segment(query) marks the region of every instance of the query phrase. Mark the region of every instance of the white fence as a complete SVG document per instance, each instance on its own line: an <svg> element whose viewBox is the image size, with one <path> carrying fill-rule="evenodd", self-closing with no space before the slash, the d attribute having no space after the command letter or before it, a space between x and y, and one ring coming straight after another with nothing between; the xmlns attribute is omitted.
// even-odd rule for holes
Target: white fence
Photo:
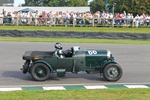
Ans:
<svg viewBox="0 0 150 100"><path fill-rule="evenodd" d="M12 18L4 17L5 18L0 18L0 24L3 25L27 25L44 26L65 26L65 27L69 26L80 27L84 26L97 27L101 26L102 27L150 27L150 19L144 19L146 20L140 19L114 19L116 18L110 19L106 19L98 18L100 19L94 18L90 19L82 18L73 18L67 19L54 17L52 18L45 18L41 17L37 18L19 18L21 17L17 18L17 17Z"/></svg>

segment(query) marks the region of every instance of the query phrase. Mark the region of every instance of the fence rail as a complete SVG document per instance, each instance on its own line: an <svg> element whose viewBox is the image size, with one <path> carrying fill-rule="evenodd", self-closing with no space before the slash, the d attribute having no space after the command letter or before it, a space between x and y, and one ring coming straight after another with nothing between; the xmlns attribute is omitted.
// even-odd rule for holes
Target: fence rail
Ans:
<svg viewBox="0 0 150 100"><path fill-rule="evenodd" d="M150 19L118 19L114 18L110 19L102 18L87 18L89 19L81 18L72 18L68 19L60 17L60 18L55 17L51 18L45 18L41 17L35 18L16 17L10 17L12 18L6 17L1 17L0 20L0 25L17 25L15 26L23 25L27 25L44 26L66 26L64 27L70 26L77 27L81 26L80 27L84 26L97 27L101 26L102 27L150 27Z"/></svg>

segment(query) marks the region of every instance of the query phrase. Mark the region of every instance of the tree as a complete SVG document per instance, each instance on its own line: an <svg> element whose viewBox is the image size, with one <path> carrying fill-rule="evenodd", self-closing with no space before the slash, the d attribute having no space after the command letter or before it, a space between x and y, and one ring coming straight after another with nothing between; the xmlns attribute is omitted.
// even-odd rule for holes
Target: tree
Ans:
<svg viewBox="0 0 150 100"><path fill-rule="evenodd" d="M124 11L128 12L129 13L133 13L134 15L139 14L145 13L149 14L150 12L150 4L149 0L109 0L109 1L112 5L115 1L116 5L115 8L115 12L122 13Z"/></svg>
<svg viewBox="0 0 150 100"><path fill-rule="evenodd" d="M93 0L90 4L90 8L91 12L95 13L97 11L105 11L105 0Z"/></svg>
<svg viewBox="0 0 150 100"><path fill-rule="evenodd" d="M68 0L67 2L67 6L71 7L72 6L76 7L77 6L87 6L88 4L88 0Z"/></svg>
<svg viewBox="0 0 150 100"><path fill-rule="evenodd" d="M149 0L93 0L92 2L91 0L90 6L89 4L91 11L92 13L93 11L93 13L97 11L106 11L105 7L109 8L108 11L111 12L112 12L112 6L115 2L116 4L114 8L115 12L119 13L123 13L121 12L126 11L128 13L133 13L134 15L138 14L147 13L145 14L150 14L150 4ZM24 6L41 6L58 7L64 7L62 6L71 7L88 6L88 0L25 0L25 4L21 5Z"/></svg>
<svg viewBox="0 0 150 100"><path fill-rule="evenodd" d="M72 7L83 6L87 6L88 0L25 0L25 4L22 6L44 6L57 7L61 7L65 6Z"/></svg>

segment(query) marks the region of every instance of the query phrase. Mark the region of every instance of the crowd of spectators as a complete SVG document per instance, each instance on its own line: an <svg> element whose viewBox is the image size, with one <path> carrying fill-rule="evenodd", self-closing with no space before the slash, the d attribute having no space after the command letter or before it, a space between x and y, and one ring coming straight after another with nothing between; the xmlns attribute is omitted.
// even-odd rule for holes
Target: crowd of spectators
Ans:
<svg viewBox="0 0 150 100"><path fill-rule="evenodd" d="M125 11L122 13L115 13L114 15L111 13L97 11L96 13L86 12L82 13L78 12L67 12L69 11L63 12L59 11L54 13L52 11L48 12L41 12L36 11L36 12L32 13L34 12L2 12L0 15L0 24L3 25L7 23L16 25L23 24L32 25L30 24L37 25L41 25L39 26L46 25L66 25L64 26L71 25L99 25L106 26L106 25L111 27L112 26L120 26L124 27L137 26L135 27L144 26L149 27L150 25L150 15L148 14L144 14L133 16L133 14L131 13L126 13Z"/></svg>

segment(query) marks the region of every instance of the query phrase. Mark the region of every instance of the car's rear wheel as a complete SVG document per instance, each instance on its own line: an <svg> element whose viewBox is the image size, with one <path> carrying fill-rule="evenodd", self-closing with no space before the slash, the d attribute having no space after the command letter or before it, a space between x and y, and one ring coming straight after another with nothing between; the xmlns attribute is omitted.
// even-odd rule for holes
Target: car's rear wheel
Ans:
<svg viewBox="0 0 150 100"><path fill-rule="evenodd" d="M121 66L118 64L109 64L104 68L103 73L103 75L106 80L111 81L115 81L119 80L122 76L123 72Z"/></svg>
<svg viewBox="0 0 150 100"><path fill-rule="evenodd" d="M38 81L43 81L47 80L50 76L50 70L48 66L42 63L38 63L34 64L31 68L31 75L33 78L34 79Z"/></svg>

